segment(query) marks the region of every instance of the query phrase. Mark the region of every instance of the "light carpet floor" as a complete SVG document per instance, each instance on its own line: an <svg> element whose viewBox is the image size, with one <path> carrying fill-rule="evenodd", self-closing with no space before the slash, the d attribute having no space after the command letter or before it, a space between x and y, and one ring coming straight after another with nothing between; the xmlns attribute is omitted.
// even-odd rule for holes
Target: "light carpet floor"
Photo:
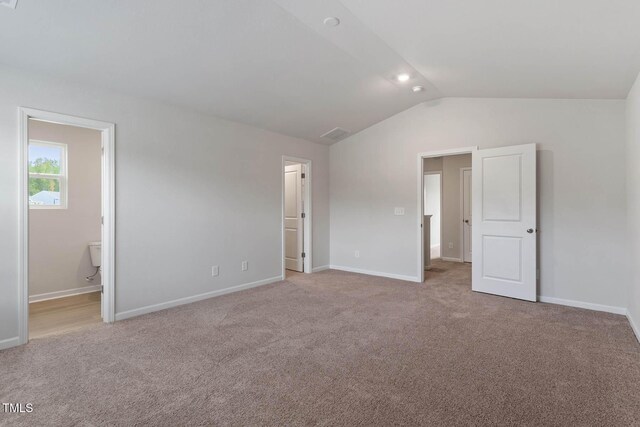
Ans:
<svg viewBox="0 0 640 427"><path fill-rule="evenodd" d="M470 266L438 262L423 285L336 271L294 276L285 281L83 331L37 340L23 347L0 352L0 402L34 403L33 414L0 414L0 425L239 425L512 425L603 426L640 425L640 348L624 316L538 303L530 303L470 292Z"/></svg>

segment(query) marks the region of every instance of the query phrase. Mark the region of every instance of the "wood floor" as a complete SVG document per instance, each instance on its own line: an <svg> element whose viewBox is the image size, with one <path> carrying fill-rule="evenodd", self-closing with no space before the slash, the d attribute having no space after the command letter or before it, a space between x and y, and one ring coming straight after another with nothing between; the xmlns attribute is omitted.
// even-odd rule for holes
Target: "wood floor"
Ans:
<svg viewBox="0 0 640 427"><path fill-rule="evenodd" d="M57 334L64 333L81 329L91 325L102 323L100 310L101 304L101 292L94 292L85 294L39 302L29 304L29 339L35 339Z"/></svg>

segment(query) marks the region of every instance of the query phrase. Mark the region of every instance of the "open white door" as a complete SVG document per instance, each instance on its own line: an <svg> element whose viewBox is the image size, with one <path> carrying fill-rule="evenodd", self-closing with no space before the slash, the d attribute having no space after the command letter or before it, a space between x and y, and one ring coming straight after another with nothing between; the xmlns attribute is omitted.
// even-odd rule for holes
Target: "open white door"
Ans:
<svg viewBox="0 0 640 427"><path fill-rule="evenodd" d="M303 272L303 228L303 208L302 185L302 164L291 165L285 166L284 191L285 202L284 205L285 249L285 268L293 271Z"/></svg>
<svg viewBox="0 0 640 427"><path fill-rule="evenodd" d="M536 148L535 144L522 145L474 151L472 155L472 207L474 222L472 230L472 289L476 291L532 301L536 301Z"/></svg>

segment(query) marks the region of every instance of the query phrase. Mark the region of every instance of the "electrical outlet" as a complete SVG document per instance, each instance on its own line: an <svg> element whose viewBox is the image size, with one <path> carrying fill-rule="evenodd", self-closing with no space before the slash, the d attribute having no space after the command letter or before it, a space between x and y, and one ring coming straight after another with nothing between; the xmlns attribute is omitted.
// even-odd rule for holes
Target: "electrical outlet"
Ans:
<svg viewBox="0 0 640 427"><path fill-rule="evenodd" d="M395 207L394 211L394 215L401 216L405 215L405 211L404 207Z"/></svg>
<svg viewBox="0 0 640 427"><path fill-rule="evenodd" d="M360 256L360 251L358 250L356 250L354 254L355 258L359 258Z"/></svg>
<svg viewBox="0 0 640 427"><path fill-rule="evenodd" d="M242 261L241 267L242 271L247 271L248 269L248 261Z"/></svg>
<svg viewBox="0 0 640 427"><path fill-rule="evenodd" d="M211 273L211 275L215 277L215 276L219 276L219 266L212 266Z"/></svg>
<svg viewBox="0 0 640 427"><path fill-rule="evenodd" d="M454 247L454 246L453 242L449 242L449 246L448 244L449 249L453 249Z"/></svg>

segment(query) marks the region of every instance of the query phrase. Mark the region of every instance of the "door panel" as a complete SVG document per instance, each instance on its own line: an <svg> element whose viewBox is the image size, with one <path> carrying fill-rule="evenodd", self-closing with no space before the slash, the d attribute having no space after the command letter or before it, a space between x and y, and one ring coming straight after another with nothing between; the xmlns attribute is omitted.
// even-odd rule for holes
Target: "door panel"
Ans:
<svg viewBox="0 0 640 427"><path fill-rule="evenodd" d="M285 166L284 185L285 195L284 205L285 261L285 268L291 270L303 272L303 260L302 256L303 248L303 223L302 214L303 210L302 189L302 164Z"/></svg>
<svg viewBox="0 0 640 427"><path fill-rule="evenodd" d="M482 182L483 186L482 199L482 221L520 221L521 217L521 155L514 155L512 156L506 156L486 157L482 159Z"/></svg>
<svg viewBox="0 0 640 427"><path fill-rule="evenodd" d="M536 301L536 250L537 244L536 231L536 157L535 144L522 145L483 150L473 152L472 175L472 210L475 220L472 230L472 270L473 274L472 289L476 291L522 299Z"/></svg>
<svg viewBox="0 0 640 427"><path fill-rule="evenodd" d="M488 255L483 257L483 277L488 278L517 283L522 282L522 239L513 237L495 236L485 236L483 238L483 252ZM502 258L495 256L491 256L494 254L501 254Z"/></svg>

